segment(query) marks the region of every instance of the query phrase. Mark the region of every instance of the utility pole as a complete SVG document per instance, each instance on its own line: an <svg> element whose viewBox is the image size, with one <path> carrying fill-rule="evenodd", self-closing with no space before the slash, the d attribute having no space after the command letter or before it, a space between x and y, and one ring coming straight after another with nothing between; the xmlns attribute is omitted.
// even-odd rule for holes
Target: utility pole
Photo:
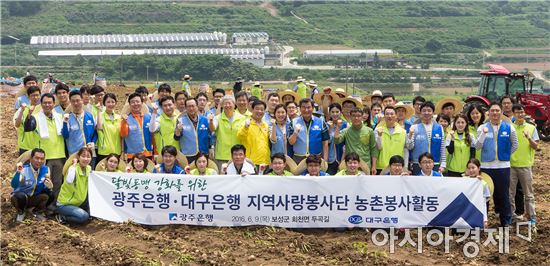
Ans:
<svg viewBox="0 0 550 266"><path fill-rule="evenodd" d="M149 65L147 65L146 68L147 70L146 75L146 79L148 82L149 78Z"/></svg>
<svg viewBox="0 0 550 266"><path fill-rule="evenodd" d="M345 72L346 74L346 93L348 93L348 56L346 56Z"/></svg>
<svg viewBox="0 0 550 266"><path fill-rule="evenodd" d="M14 66L17 66L17 44L19 40L20 42L20 39L10 35L8 35L6 36L14 40L15 40L14 51Z"/></svg>
<svg viewBox="0 0 550 266"><path fill-rule="evenodd" d="M122 78L123 64L122 59L123 53L121 53L120 62L120 79L119 84L122 84Z"/></svg>

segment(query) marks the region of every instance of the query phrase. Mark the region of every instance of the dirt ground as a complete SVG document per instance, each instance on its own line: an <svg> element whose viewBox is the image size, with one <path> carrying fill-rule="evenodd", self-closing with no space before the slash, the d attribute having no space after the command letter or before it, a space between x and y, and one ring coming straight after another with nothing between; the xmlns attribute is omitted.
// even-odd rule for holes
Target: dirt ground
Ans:
<svg viewBox="0 0 550 266"><path fill-rule="evenodd" d="M514 228L510 228L509 254L500 254L497 245L479 245L479 255L473 258L467 258L462 251L465 243L456 243L457 235L451 243L450 252L446 254L443 246L432 247L424 241L422 254L418 254L417 247L407 244L395 247L395 253L390 253L388 245L376 246L371 240L372 233L359 229L338 232L331 230L304 230L300 231L269 227L221 228L175 225L152 228L130 223L120 224L94 219L88 225L77 227L61 225L53 220L42 222L27 219L23 224L15 224L15 211L8 200L11 190L9 184L14 168L13 163L17 156L15 131L11 123L14 97L2 97L0 101L1 130L0 149L2 158L0 162L1 190L1 261L7 265L170 265L190 264L211 265L329 265L337 264L373 265L431 265L435 264L454 265L518 264L525 265L541 265L550 264L549 246L550 238L548 221L550 206L550 178L545 172L550 166L550 143L543 143L541 152L537 152L534 170L538 223L538 232L531 243L516 237ZM117 87L116 94L124 100L124 93L134 89ZM495 226L496 218L491 216L490 225ZM486 239L488 233L482 233L482 242Z"/></svg>

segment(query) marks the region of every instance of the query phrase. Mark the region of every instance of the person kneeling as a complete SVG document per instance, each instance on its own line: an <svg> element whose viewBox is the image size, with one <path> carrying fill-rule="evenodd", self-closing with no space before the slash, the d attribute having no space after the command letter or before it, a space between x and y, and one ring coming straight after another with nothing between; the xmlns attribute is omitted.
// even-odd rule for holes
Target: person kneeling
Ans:
<svg viewBox="0 0 550 266"><path fill-rule="evenodd" d="M53 185L49 176L49 168L44 164L45 160L45 151L39 148L36 148L31 151L31 156L30 163L24 164L21 162L17 163L17 170L11 182L11 185L14 190L11 196L11 203L17 210L16 222L22 222L25 217L25 211L34 208L34 216L39 220L45 220L44 212L49 198L50 190L53 186Z"/></svg>
<svg viewBox="0 0 550 266"><path fill-rule="evenodd" d="M273 170L267 175L276 176L290 176L294 175L292 173L285 170L286 164L286 158L284 154L282 153L277 153L271 156L271 161L270 168Z"/></svg>
<svg viewBox="0 0 550 266"><path fill-rule="evenodd" d="M322 160L320 155L312 154L307 157L306 160L307 169L306 170L303 174L305 176L329 176L326 172L322 171L321 168Z"/></svg>
<svg viewBox="0 0 550 266"><path fill-rule="evenodd" d="M345 157L346 169L340 171L335 175L338 176L353 176L366 175L364 172L359 170L360 164L360 159L358 154L354 152L349 152Z"/></svg>
<svg viewBox="0 0 550 266"><path fill-rule="evenodd" d="M56 219L61 223L67 222L77 224L82 224L88 221L89 217L89 209L87 196L88 190L88 179L90 175L91 169L90 163L92 159L92 153L91 149L87 147L82 147L76 154L76 158L72 161L73 163L68 170L61 188L57 201L57 214Z"/></svg>
<svg viewBox="0 0 550 266"><path fill-rule="evenodd" d="M176 148L174 146L168 145L163 148L161 152L162 158L162 163L158 165L156 165L154 171L153 169L153 173L179 174L185 174L185 171L178 164L177 157L178 153Z"/></svg>
<svg viewBox="0 0 550 266"><path fill-rule="evenodd" d="M246 149L243 145L239 144L235 144L231 149L231 155L232 159L227 166L223 167L225 171L227 175L238 175L245 176L251 174L251 175L255 174L255 166L251 163L246 160Z"/></svg>
<svg viewBox="0 0 550 266"><path fill-rule="evenodd" d="M418 176L435 176L442 177L442 174L438 172L433 170L434 164L433 156L430 153L426 152L419 156L419 160L418 160L421 165L421 170Z"/></svg>

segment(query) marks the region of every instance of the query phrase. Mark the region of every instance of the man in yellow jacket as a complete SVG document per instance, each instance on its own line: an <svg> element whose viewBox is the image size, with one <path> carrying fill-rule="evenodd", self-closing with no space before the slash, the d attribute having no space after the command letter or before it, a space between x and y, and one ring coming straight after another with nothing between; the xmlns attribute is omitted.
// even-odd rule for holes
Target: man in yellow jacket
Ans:
<svg viewBox="0 0 550 266"><path fill-rule="evenodd" d="M266 107L266 103L262 101L254 101L252 104L252 119L247 119L244 124L238 131L237 136L246 148L246 157L252 160L256 166L263 164L270 164L270 151L268 135L268 126L267 122L263 120Z"/></svg>

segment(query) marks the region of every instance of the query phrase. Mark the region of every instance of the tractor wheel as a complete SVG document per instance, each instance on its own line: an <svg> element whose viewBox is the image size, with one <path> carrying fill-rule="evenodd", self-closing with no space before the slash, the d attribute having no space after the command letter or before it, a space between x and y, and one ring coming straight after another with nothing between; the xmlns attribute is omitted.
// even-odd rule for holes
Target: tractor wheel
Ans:
<svg viewBox="0 0 550 266"><path fill-rule="evenodd" d="M540 139L546 142L550 141L550 127L538 127L538 131L539 137Z"/></svg>

